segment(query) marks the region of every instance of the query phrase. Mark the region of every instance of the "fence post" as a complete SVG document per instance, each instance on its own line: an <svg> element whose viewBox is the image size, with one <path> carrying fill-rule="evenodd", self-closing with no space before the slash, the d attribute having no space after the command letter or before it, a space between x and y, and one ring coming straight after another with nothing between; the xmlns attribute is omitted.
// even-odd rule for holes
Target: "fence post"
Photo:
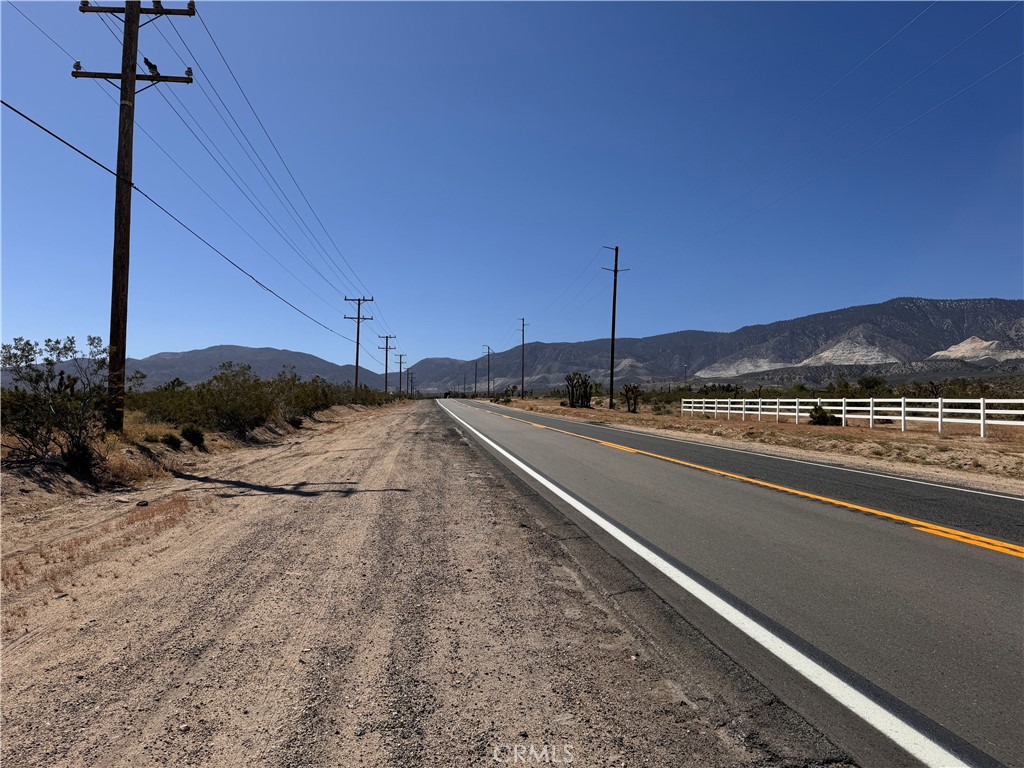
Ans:
<svg viewBox="0 0 1024 768"><path fill-rule="evenodd" d="M741 402L741 420L745 422L746 408L746 399L744 398Z"/></svg>
<svg viewBox="0 0 1024 768"><path fill-rule="evenodd" d="M943 417L943 400L940 396L937 401L938 402L937 415L938 430L938 434L942 435Z"/></svg>
<svg viewBox="0 0 1024 768"><path fill-rule="evenodd" d="M776 411L777 423L781 422L781 399L776 399Z"/></svg>
<svg viewBox="0 0 1024 768"><path fill-rule="evenodd" d="M795 403L795 423L799 425L800 413L800 398L796 398Z"/></svg>
<svg viewBox="0 0 1024 768"><path fill-rule="evenodd" d="M875 411L874 410L874 398L869 398L869 429L873 428L874 426Z"/></svg>
<svg viewBox="0 0 1024 768"><path fill-rule="evenodd" d="M907 425L907 416L906 397L901 397L901 431L906 433Z"/></svg>
<svg viewBox="0 0 1024 768"><path fill-rule="evenodd" d="M841 424L843 427L847 426L847 399L845 396L842 400Z"/></svg>
<svg viewBox="0 0 1024 768"><path fill-rule="evenodd" d="M714 417L717 421L718 415L718 398L714 398Z"/></svg>
<svg viewBox="0 0 1024 768"><path fill-rule="evenodd" d="M732 403L732 399L730 398L728 399L727 400L727 420L731 420Z"/></svg>
<svg viewBox="0 0 1024 768"><path fill-rule="evenodd" d="M980 400L980 436L983 438L987 436L986 423L986 405L985 400L982 396Z"/></svg>
<svg viewBox="0 0 1024 768"><path fill-rule="evenodd" d="M762 418L762 405L763 401L759 398L757 402L758 402L758 422L761 422Z"/></svg>

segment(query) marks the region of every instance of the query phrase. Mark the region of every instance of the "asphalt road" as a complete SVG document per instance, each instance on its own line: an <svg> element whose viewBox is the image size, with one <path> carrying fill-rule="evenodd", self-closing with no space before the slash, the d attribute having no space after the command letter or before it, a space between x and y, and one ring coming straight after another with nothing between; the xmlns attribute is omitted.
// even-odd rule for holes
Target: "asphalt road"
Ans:
<svg viewBox="0 0 1024 768"><path fill-rule="evenodd" d="M637 563L638 574L671 593L666 598L727 651L764 680L784 689L780 695L867 764L914 763L1024 766L1024 547L1024 499L969 491L728 450L451 399L440 404L509 464L556 502L592 517L593 529Z"/></svg>

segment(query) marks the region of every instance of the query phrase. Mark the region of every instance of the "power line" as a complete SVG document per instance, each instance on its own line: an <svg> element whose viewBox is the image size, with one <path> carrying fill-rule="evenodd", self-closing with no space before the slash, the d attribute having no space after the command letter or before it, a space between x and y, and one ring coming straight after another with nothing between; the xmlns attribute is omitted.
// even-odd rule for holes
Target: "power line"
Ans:
<svg viewBox="0 0 1024 768"><path fill-rule="evenodd" d="M207 80L224 109L235 125L244 140L265 170L270 177L280 194L271 187L271 191L277 196L279 201L302 232L306 239L313 245L314 249L319 249L318 253L328 269L333 271L343 283L351 285L348 279L342 273L337 265L329 255L326 248L319 241L314 234L312 230L299 213L298 210L279 183L273 173L266 164L259 152L254 146L228 105L225 101L209 76L196 58L196 65L200 72ZM267 133L265 127L253 108L249 100L227 62L224 56L205 23L202 19L201 22L206 30L217 51L246 101L252 110L265 134ZM195 56L177 28L172 25L172 28L177 36L191 56ZM255 166L255 162L246 150L246 153L250 160ZM264 175L264 180L270 187L270 183ZM361 284L357 277L354 282ZM217 111L223 121L223 117L217 109ZM291 174L290 170L285 166L290 176ZM275 145L274 150L280 155ZM231 135L235 136L233 130ZM274 145L272 139L270 144ZM303 192L299 188L300 194ZM263 176L262 171L259 175ZM267 134L268 139L271 137ZM237 135L235 140L238 141ZM287 207L291 208L290 212ZM355 274L353 270L353 278ZM366 286L362 286L364 290Z"/></svg>
<svg viewBox="0 0 1024 768"><path fill-rule="evenodd" d="M717 207L704 216L709 218L723 209L737 202L776 177L783 172L821 147L829 140L849 127L871 112L890 98L936 66L1017 6L1019 2L1011 5L984 25L916 74L844 124L827 135L812 147L788 162L769 175L763 178L744 192Z"/></svg>
<svg viewBox="0 0 1024 768"><path fill-rule="evenodd" d="M686 243L681 247L686 248L700 243L744 221L762 211L775 205L790 196L798 192L887 140L938 109L961 94L985 80L1024 56L1024 51L1018 54L943 100L887 134L858 151L852 154L800 185L790 190L766 204L749 212L743 216L728 223L702 237Z"/></svg>
<svg viewBox="0 0 1024 768"><path fill-rule="evenodd" d="M771 132L758 144L735 161L736 164L747 158L770 140L778 133L807 111L847 79L903 32L935 5L934 0L928 6L898 30L879 46L855 65L842 76Z"/></svg>
<svg viewBox="0 0 1024 768"><path fill-rule="evenodd" d="M245 228L167 151L159 141L152 136L139 121L135 119L135 125L215 206L251 240L301 285L322 302L330 308L340 312L339 308L332 305L296 275ZM12 7L72 61L77 60L71 54L24 12L11 1ZM116 40L117 36L104 15L99 15L99 19ZM97 86L103 94L117 104L117 99L96 82ZM184 67L188 65L179 55L179 59Z"/></svg>
<svg viewBox="0 0 1024 768"><path fill-rule="evenodd" d="M327 331L348 341L354 342L354 340L336 331L310 315L279 294L213 245L175 215L133 183L132 188L142 196L237 270L248 277L260 287L308 319ZM117 178L117 173L79 148L25 114L5 101L0 100L1 104L94 164Z"/></svg>
<svg viewBox="0 0 1024 768"><path fill-rule="evenodd" d="M201 15L197 11L197 16L231 76L289 176L311 212L337 253L349 270L354 280L364 291L368 291L366 285L359 279L358 275L335 241L305 194L270 134L234 73L220 47ZM390 332L392 330L381 312L377 313L381 315L381 320Z"/></svg>
<svg viewBox="0 0 1024 768"><path fill-rule="evenodd" d="M8 4L12 7L34 27L59 49L65 53L72 61L77 60L71 54L52 37L29 17L16 5L8 0Z"/></svg>

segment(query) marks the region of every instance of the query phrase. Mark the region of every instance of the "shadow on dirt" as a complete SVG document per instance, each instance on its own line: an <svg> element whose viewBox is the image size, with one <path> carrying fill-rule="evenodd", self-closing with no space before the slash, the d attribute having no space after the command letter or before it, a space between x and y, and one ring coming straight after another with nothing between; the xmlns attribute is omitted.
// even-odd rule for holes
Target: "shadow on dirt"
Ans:
<svg viewBox="0 0 1024 768"><path fill-rule="evenodd" d="M248 491L272 495L288 495L304 497L314 497L328 495L347 497L360 493L408 493L409 489L401 488L363 489L355 488L356 482L313 483L303 482L277 486L253 483L237 480L198 475L176 471L172 473L174 477L193 482L240 489L240 493L229 493L217 494L222 497L230 497L245 495L244 491Z"/></svg>

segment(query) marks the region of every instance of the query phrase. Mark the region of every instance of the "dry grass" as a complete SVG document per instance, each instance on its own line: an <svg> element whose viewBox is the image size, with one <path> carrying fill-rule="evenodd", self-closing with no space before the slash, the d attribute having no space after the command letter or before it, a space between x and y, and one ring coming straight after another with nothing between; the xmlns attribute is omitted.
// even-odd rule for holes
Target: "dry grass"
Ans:
<svg viewBox="0 0 1024 768"><path fill-rule="evenodd" d="M132 487L154 478L165 476L166 472L160 463L134 449L112 449L105 457L97 473L105 485Z"/></svg>
<svg viewBox="0 0 1024 768"><path fill-rule="evenodd" d="M0 576L4 597L2 629L5 634L23 625L30 608L30 601L22 598L34 596L36 605L45 605L54 593L64 597L68 587L80 586L86 577L84 571L89 566L110 560L115 553L136 545L148 543L161 533L181 523L189 513L189 503L184 496L175 496L161 502L134 508L129 512L84 532L51 542L34 550L5 557L0 565ZM118 572L107 568L105 573L116 580ZM95 576L102 578L105 572L102 568ZM133 564L140 561L135 557Z"/></svg>

